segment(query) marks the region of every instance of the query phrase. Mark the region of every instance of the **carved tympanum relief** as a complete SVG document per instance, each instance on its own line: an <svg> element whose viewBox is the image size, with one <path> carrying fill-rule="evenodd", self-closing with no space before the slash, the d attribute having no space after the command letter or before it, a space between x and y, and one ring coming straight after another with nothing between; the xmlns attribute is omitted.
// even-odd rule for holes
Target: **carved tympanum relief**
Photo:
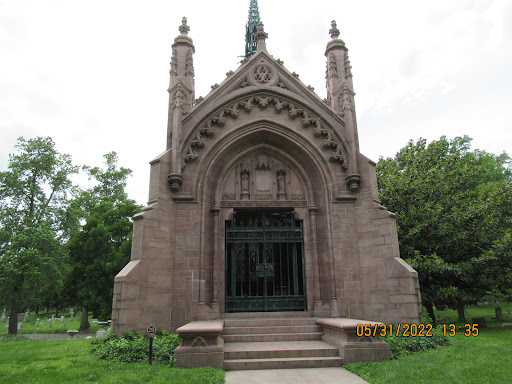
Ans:
<svg viewBox="0 0 512 384"><path fill-rule="evenodd" d="M258 205L268 203L273 207L279 201L305 201L306 197L304 185L296 171L290 166L281 160L265 152L261 152L242 160L230 170L222 182L221 201L226 205L232 204L236 201L246 201L259 202Z"/></svg>

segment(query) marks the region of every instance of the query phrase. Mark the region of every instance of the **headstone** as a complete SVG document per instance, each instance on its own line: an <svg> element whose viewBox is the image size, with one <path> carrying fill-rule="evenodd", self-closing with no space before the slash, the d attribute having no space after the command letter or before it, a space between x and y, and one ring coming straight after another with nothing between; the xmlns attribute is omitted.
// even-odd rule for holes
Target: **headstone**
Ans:
<svg viewBox="0 0 512 384"><path fill-rule="evenodd" d="M72 338L77 334L78 334L79 331L77 330L68 330L67 332L70 337L71 338Z"/></svg>
<svg viewBox="0 0 512 384"><path fill-rule="evenodd" d="M6 328L10 327L9 326L9 323L10 317L7 317L7 323L5 327Z"/></svg>
<svg viewBox="0 0 512 384"><path fill-rule="evenodd" d="M40 325L40 319L38 319L40 318L36 319L36 329L39 329Z"/></svg>
<svg viewBox="0 0 512 384"><path fill-rule="evenodd" d="M104 338L106 335L106 333L105 329L102 328L96 332L96 338Z"/></svg>
<svg viewBox="0 0 512 384"><path fill-rule="evenodd" d="M496 320L499 321L503 321L503 317L502 308L500 307L496 307L495 310Z"/></svg>
<svg viewBox="0 0 512 384"><path fill-rule="evenodd" d="M65 320L65 316L61 316L60 319L61 322L64 322Z"/></svg>
<svg viewBox="0 0 512 384"><path fill-rule="evenodd" d="M98 320L97 319L93 319L92 322L93 324L97 324L98 322Z"/></svg>
<svg viewBox="0 0 512 384"><path fill-rule="evenodd" d="M24 320L23 318L23 323L27 323L28 322L29 314L28 308L25 313Z"/></svg>
<svg viewBox="0 0 512 384"><path fill-rule="evenodd" d="M74 311L73 313L73 308L70 308L70 321L73 321L73 317Z"/></svg>
<svg viewBox="0 0 512 384"><path fill-rule="evenodd" d="M472 323L478 325L478 328L487 328L487 325L485 317L474 317L476 318L472 318Z"/></svg>
<svg viewBox="0 0 512 384"><path fill-rule="evenodd" d="M4 307L0 321L5 322L6 320L6 310ZM510 310L509 313L510 315Z"/></svg>
<svg viewBox="0 0 512 384"><path fill-rule="evenodd" d="M22 329L23 324L22 323L18 323L17 325L17 329L20 330Z"/></svg>
<svg viewBox="0 0 512 384"><path fill-rule="evenodd" d="M508 327L512 328L512 323L504 323L503 322L502 327L507 327L508 329Z"/></svg>

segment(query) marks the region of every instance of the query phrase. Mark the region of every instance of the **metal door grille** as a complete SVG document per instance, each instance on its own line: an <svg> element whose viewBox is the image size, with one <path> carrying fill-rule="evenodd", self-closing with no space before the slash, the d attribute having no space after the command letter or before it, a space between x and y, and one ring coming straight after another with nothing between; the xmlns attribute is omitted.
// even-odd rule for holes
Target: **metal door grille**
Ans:
<svg viewBox="0 0 512 384"><path fill-rule="evenodd" d="M298 311L306 309L302 221L295 220L293 213L289 211L265 211L249 212L241 211L236 213L231 221L226 221L226 312L237 312Z"/></svg>

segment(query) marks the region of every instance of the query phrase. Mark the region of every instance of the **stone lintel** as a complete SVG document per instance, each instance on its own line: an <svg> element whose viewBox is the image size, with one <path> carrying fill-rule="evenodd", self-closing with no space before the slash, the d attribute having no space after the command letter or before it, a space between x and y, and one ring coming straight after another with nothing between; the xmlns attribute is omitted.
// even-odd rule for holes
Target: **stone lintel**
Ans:
<svg viewBox="0 0 512 384"><path fill-rule="evenodd" d="M207 334L215 333L219 334L223 331L224 327L224 320L213 320L211 321L197 321L191 322L177 329L177 331L180 335L184 334L209 333Z"/></svg>
<svg viewBox="0 0 512 384"><path fill-rule="evenodd" d="M355 319L341 318L329 318L321 319L321 318L316 320L317 324L324 326L346 330L355 330L358 324L364 324L362 325L368 324L373 327L374 326L383 324L384 323L371 321Z"/></svg>

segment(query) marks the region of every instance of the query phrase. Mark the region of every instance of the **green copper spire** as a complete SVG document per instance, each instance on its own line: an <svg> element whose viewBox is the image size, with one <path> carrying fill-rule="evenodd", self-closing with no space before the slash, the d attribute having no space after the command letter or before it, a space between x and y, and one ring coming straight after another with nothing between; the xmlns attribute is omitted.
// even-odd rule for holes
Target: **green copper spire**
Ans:
<svg viewBox="0 0 512 384"><path fill-rule="evenodd" d="M246 39L245 58L250 58L257 50L257 41L254 35L257 31L260 18L257 0L251 0L250 5L248 19L246 26Z"/></svg>

